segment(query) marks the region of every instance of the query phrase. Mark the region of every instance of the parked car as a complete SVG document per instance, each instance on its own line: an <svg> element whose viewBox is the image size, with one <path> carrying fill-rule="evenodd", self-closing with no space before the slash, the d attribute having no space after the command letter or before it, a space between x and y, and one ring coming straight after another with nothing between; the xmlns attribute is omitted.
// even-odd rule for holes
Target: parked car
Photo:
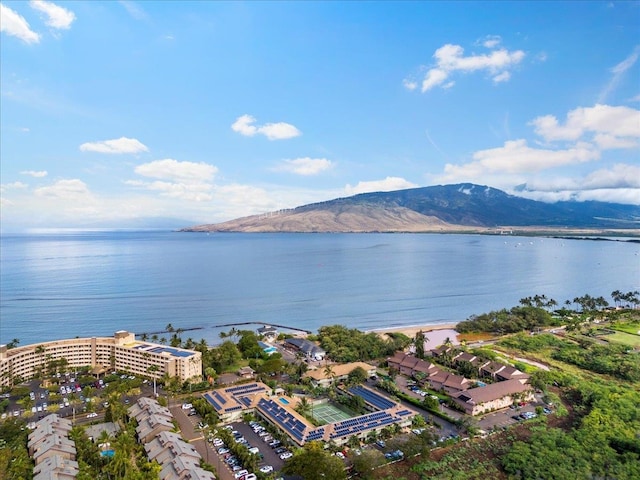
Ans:
<svg viewBox="0 0 640 480"><path fill-rule="evenodd" d="M265 473L265 474L268 473L273 472L273 467L270 465L266 465L260 468L260 472Z"/></svg>

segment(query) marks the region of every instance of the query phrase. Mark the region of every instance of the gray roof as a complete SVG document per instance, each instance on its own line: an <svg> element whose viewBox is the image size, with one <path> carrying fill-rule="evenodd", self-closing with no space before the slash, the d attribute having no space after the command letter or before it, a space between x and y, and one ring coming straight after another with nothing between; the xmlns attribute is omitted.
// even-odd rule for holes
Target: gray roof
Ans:
<svg viewBox="0 0 640 480"><path fill-rule="evenodd" d="M294 346L307 355L324 354L327 352L314 343L306 339L298 338L288 338L285 342L289 344Z"/></svg>
<svg viewBox="0 0 640 480"><path fill-rule="evenodd" d="M79 471L79 466L76 461L63 458L59 455L54 455L43 460L40 464L36 465L33 472L34 474L33 480L60 480L75 479Z"/></svg>
<svg viewBox="0 0 640 480"><path fill-rule="evenodd" d="M157 432L165 430L174 430L174 425L170 419L160 415L151 415L146 418L142 419L136 428L137 433L139 438L144 441L148 436L154 432Z"/></svg>
<svg viewBox="0 0 640 480"><path fill-rule="evenodd" d="M145 444L145 450L150 460L155 460L162 465L173 460L175 457L180 456L184 458L190 457L198 461L201 457L192 445L187 443L177 434L173 432L166 431L160 433L151 441Z"/></svg>

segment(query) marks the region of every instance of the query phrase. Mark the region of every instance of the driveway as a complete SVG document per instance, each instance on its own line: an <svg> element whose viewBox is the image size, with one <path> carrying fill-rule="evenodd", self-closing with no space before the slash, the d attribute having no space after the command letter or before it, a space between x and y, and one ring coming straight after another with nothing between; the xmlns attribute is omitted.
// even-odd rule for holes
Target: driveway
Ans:
<svg viewBox="0 0 640 480"><path fill-rule="evenodd" d="M211 444L206 441L207 431L201 432L196 429L197 424L203 419L198 415L188 416L187 411L182 409L181 404L171 405L169 408L180 429L181 435L184 439L194 446L203 459L215 468L217 473L217 477L222 480L235 480L235 477L224 461Z"/></svg>

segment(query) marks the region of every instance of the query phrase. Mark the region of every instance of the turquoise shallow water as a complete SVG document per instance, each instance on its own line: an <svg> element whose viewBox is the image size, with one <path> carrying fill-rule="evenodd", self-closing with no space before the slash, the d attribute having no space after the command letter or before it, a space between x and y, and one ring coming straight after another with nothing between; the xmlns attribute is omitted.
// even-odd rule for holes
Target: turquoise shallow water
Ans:
<svg viewBox="0 0 640 480"><path fill-rule="evenodd" d="M262 322L288 325L313 331L324 324L342 324L363 329L455 322L492 309L514 306L523 297L543 293L561 303L585 294L608 297L613 290L640 290L640 245L633 243L497 236L402 234L210 234L167 232L75 232L50 234L3 236L0 240L0 344L18 338L21 344L79 336L109 336L123 328L137 333L160 331L170 322L174 328L201 328L181 335L217 343L221 329L215 325L237 322Z"/></svg>

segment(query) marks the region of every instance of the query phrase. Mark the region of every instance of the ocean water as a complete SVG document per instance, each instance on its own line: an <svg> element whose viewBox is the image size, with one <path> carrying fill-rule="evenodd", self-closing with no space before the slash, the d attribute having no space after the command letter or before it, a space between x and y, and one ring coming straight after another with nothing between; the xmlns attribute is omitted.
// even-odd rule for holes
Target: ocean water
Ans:
<svg viewBox="0 0 640 480"><path fill-rule="evenodd" d="M640 247L639 243L502 236L417 234L261 234L153 232L61 232L29 235L7 235L0 238L0 344L17 337L24 344L81 336L112 336L115 331L123 329L137 333L161 331L170 322L174 328L200 328L182 333L182 337L219 343L219 332L230 330L217 325L239 322L266 322L316 331L322 325L339 324L362 329L455 322L483 312L516 305L520 298L542 293L561 302L586 294L608 298L613 290L640 290Z"/></svg>

